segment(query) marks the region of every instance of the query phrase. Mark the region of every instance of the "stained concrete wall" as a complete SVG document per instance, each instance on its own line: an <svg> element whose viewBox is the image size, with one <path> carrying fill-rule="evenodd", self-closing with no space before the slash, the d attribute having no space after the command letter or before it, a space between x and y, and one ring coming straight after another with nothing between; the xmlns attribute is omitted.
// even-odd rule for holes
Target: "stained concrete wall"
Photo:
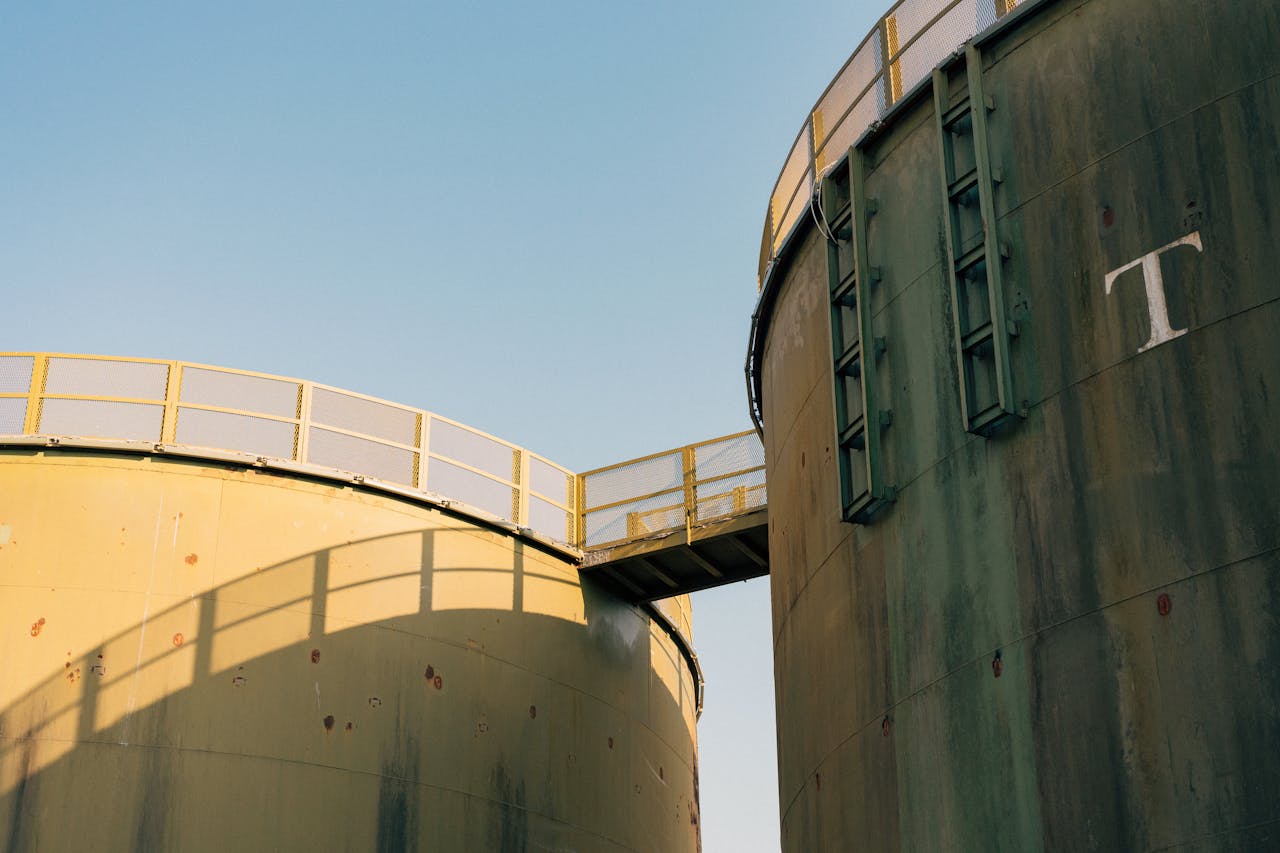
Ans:
<svg viewBox="0 0 1280 853"><path fill-rule="evenodd" d="M962 431L943 233L938 144L929 87L867 140L870 262L882 270L871 294L874 335L886 337L876 388L894 420L884 433L885 467L898 499L868 526L839 522L825 241L812 229L797 236L779 268L760 361L768 477L783 850L1255 850L1280 843L1280 621L1280 235L1280 7L1263 0L1226 4L1177 0L1065 0L1048 3L983 44L993 164L1004 173L995 197L999 239L1009 244L1004 295L1021 332L1012 342L1015 390L1026 416L990 440ZM1183 246L1159 256L1171 326L1188 332L1144 352L1151 324L1142 271L1134 268L1104 288L1106 273L1193 233L1202 249Z"/></svg>
<svg viewBox="0 0 1280 853"><path fill-rule="evenodd" d="M579 582L576 568L562 557L469 521L386 495L257 471L108 453L0 451L0 850L31 850L696 850L698 846L693 677L679 647L644 613Z"/></svg>

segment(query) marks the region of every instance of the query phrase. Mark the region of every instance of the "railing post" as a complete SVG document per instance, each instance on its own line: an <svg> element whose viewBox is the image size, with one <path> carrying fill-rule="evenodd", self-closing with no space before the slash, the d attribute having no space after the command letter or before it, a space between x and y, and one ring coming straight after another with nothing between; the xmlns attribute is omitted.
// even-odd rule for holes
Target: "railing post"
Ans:
<svg viewBox="0 0 1280 853"><path fill-rule="evenodd" d="M311 418L313 387L311 382L300 382L299 399L297 414L298 418L297 435L295 443L294 460L301 463L307 462L309 449L309 430Z"/></svg>
<svg viewBox="0 0 1280 853"><path fill-rule="evenodd" d="M39 426L41 399L47 380L48 357L44 354L36 354L33 358L32 372L23 429L24 434L31 435L36 434Z"/></svg>
<svg viewBox="0 0 1280 853"><path fill-rule="evenodd" d="M585 477L580 474L574 474L574 522L575 532L573 544L577 547L584 548L586 544L586 508Z"/></svg>
<svg viewBox="0 0 1280 853"><path fill-rule="evenodd" d="M530 462L528 452L523 449L514 450L513 466L513 475L518 487L518 500L516 510L516 517L512 520L520 527L528 527L529 507L530 498L529 493Z"/></svg>
<svg viewBox="0 0 1280 853"><path fill-rule="evenodd" d="M687 446L681 449L682 459L684 500L687 525L691 525L696 519L697 513L696 478L696 467L694 446Z"/></svg>
<svg viewBox="0 0 1280 853"><path fill-rule="evenodd" d="M176 443L176 423L180 390L182 363L177 361L169 361L165 403L160 440L162 444L171 444Z"/></svg>

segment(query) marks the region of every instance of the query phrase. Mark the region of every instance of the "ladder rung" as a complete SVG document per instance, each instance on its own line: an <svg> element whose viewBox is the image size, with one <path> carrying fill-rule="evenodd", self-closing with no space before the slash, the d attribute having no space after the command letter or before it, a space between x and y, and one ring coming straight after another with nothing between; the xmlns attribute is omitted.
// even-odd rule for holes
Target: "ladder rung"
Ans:
<svg viewBox="0 0 1280 853"><path fill-rule="evenodd" d="M993 325L988 321L972 331L962 336L961 343L963 351L967 353L976 347L993 339Z"/></svg>
<svg viewBox="0 0 1280 853"><path fill-rule="evenodd" d="M851 222L852 206L846 203L836 214L828 224L832 234L838 235L841 230L849 226Z"/></svg>
<svg viewBox="0 0 1280 853"><path fill-rule="evenodd" d="M854 304L856 304L856 270L851 270L838 282L832 293L832 301L843 301L846 297L850 296L854 297ZM852 304L847 307L853 307Z"/></svg>
<svg viewBox="0 0 1280 853"><path fill-rule="evenodd" d="M948 190L949 199L954 203L960 197L976 186L978 180L976 167L949 185Z"/></svg>
<svg viewBox="0 0 1280 853"><path fill-rule="evenodd" d="M839 358L835 364L836 374L844 376L851 376L856 378L861 376L861 366L856 364L861 355L861 341L855 341Z"/></svg>
<svg viewBox="0 0 1280 853"><path fill-rule="evenodd" d="M957 274L961 274L985 258L985 242L979 242L979 243L956 259L954 268Z"/></svg>
<svg viewBox="0 0 1280 853"><path fill-rule="evenodd" d="M842 430L839 437L841 448L851 448L861 450L865 447L865 430L864 426L865 420L861 415Z"/></svg>
<svg viewBox="0 0 1280 853"><path fill-rule="evenodd" d="M967 92L958 101L947 108L944 112L941 121L944 130L951 131L951 126L961 119L968 115L970 107L970 101Z"/></svg>
<svg viewBox="0 0 1280 853"><path fill-rule="evenodd" d="M970 418L970 430L977 432L981 431L985 428L1002 419L1008 414L1001 406L999 402L995 402Z"/></svg>

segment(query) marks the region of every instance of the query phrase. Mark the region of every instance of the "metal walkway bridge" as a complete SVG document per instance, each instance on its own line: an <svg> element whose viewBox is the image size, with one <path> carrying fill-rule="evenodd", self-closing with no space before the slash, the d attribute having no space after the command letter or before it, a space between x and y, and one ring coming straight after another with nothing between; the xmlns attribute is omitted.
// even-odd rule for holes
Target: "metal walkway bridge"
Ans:
<svg viewBox="0 0 1280 853"><path fill-rule="evenodd" d="M188 457L332 480L391 493L461 513L578 559L581 569L630 602L647 602L767 573L767 532L763 448L755 432L740 433L578 474L528 450L430 412L307 381L178 361L48 353L0 353L0 446L98 450Z"/></svg>
<svg viewBox="0 0 1280 853"><path fill-rule="evenodd" d="M582 572L592 574L621 597L633 601L654 600L768 574L768 527L763 445L755 431L748 431L609 466L580 474L580 540L584 553Z"/></svg>

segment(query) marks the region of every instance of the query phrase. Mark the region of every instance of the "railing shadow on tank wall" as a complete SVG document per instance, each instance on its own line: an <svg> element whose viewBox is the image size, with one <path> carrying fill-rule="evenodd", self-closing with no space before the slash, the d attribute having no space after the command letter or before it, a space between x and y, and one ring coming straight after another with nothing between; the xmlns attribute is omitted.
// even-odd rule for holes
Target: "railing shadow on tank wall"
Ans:
<svg viewBox="0 0 1280 853"><path fill-rule="evenodd" d="M377 809L395 814L378 822L379 850L413 821L405 785L465 789L468 784L414 776L413 757L423 745L401 742L418 728L403 718L424 702L456 692L449 663L480 654L507 672L532 674L601 703L653 733L675 757L689 753L691 742L677 742L680 720L692 730L695 711L692 679L673 643L646 616L597 589L591 579L556 575L547 562L526 557L530 546L515 540L510 566L448 565L452 537L476 537L473 526L419 529L348 542L289 559L204 590L76 653L69 649L50 675L0 711L0 818L8 811L8 850L28 849L35 837L31 804L43 778L80 747L107 745L248 755L254 751L231 734L276 718L277 731L257 757L287 761L310 753L325 737L353 736L387 704L396 717L394 744L377 763L327 763L320 755L318 766L375 774L381 780ZM322 674L340 648L356 662L345 665L349 680L381 671L376 660L384 643L400 653L399 684L337 687L341 701L324 695ZM556 808L523 790L513 769L499 765L466 773L494 773L487 796L525 820L531 812L549 817ZM159 795L150 786L146 797L133 790L123 795L143 810L137 830L157 840L144 821L157 819L148 803ZM637 670L648 674L645 701L619 705L617 696L632 694ZM410 671L406 644L430 645L435 650ZM263 700L230 704L260 683L272 684ZM31 626L33 650L39 648L45 627L42 619ZM536 721L536 704L510 698L531 721ZM209 720L213 707L220 707L233 719ZM306 702L281 694L293 688L304 691ZM586 671L599 691L585 689ZM372 640L357 627L380 632Z"/></svg>

